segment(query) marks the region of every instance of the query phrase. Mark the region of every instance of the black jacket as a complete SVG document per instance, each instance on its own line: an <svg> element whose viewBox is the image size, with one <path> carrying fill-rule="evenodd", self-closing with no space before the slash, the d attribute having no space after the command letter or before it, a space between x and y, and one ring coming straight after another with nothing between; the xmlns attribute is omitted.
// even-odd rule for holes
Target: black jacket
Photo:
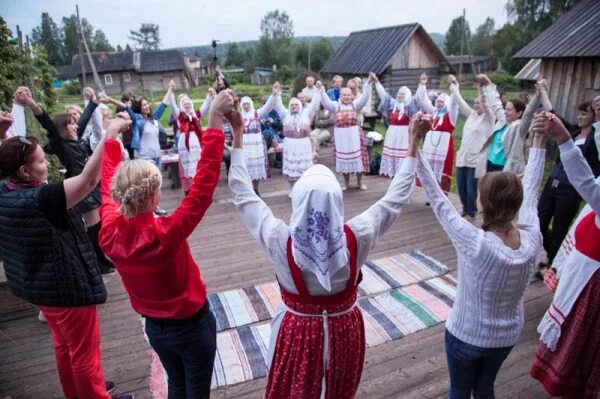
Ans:
<svg viewBox="0 0 600 399"><path fill-rule="evenodd" d="M6 180L1 180L0 185L0 253L3 259L8 285L13 294L37 305L64 307L82 306L105 303L107 294L100 272L95 253L89 240L81 216L72 211L62 210L65 214L61 226L54 225L40 208L42 187L9 191L6 186Z"/></svg>

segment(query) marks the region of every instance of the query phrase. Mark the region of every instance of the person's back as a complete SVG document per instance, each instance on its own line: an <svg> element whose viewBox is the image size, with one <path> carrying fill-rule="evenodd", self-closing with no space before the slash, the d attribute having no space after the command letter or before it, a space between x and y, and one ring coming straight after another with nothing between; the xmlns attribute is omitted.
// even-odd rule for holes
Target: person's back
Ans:
<svg viewBox="0 0 600 399"><path fill-rule="evenodd" d="M209 117L209 125L202 135L202 153L190 190L172 216L155 219L152 211L160 199L161 173L154 164L145 160L133 160L121 164L120 144L115 140L107 140L102 172L102 202L101 213L103 224L100 234L100 245L114 262L130 297L132 307L145 318L145 328L150 344L157 353L167 373L169 381L169 397L205 397L209 395L216 345L216 322L206 300L206 289L197 266L191 254L187 239L199 223L212 202L212 197L219 179L224 141L221 126L225 111L233 108L233 97L227 92L222 92L214 102Z"/></svg>
<svg viewBox="0 0 600 399"><path fill-rule="evenodd" d="M541 236L536 209L538 189L543 176L545 153L543 140L536 135L536 147L532 151L522 183L516 174L504 172L489 172L479 180L479 204L483 218L482 228L478 228L462 218L440 187L428 163L420 157L417 172L430 201L432 209L456 249L458 260L458 279L457 290L452 309L446 323L445 345L450 378L450 397L469 397L473 391L475 397L494 397L494 382L499 369L518 339L524 324L523 307L524 292L532 273L535 260L541 246Z"/></svg>

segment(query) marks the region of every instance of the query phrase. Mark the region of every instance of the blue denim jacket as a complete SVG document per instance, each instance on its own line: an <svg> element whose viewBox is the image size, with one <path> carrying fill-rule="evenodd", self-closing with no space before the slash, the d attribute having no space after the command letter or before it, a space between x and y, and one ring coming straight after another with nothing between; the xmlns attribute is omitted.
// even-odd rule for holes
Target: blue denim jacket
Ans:
<svg viewBox="0 0 600 399"><path fill-rule="evenodd" d="M140 114L133 111L130 106L125 108L130 117L132 121L131 128L132 135L131 146L133 149L140 150L140 142L143 131L145 120L144 116ZM165 104L161 102L154 113L152 114L152 118L158 121L162 116L166 108Z"/></svg>

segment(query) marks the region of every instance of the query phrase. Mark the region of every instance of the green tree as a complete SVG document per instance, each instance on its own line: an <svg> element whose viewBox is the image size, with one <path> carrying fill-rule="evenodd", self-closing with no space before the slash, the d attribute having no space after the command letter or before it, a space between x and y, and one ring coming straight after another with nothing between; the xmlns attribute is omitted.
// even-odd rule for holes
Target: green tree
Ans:
<svg viewBox="0 0 600 399"><path fill-rule="evenodd" d="M52 85L52 84L56 79L56 71L54 67L49 64L46 51L42 46L33 46L33 76L35 80L38 91L39 102L43 105L45 109L51 109L57 104L57 95Z"/></svg>
<svg viewBox="0 0 600 399"><path fill-rule="evenodd" d="M242 66L244 61L244 57L237 43L233 41L233 43L228 44L226 55L225 65L230 66L234 66L238 67Z"/></svg>
<svg viewBox="0 0 600 399"><path fill-rule="evenodd" d="M133 52L133 51L129 44L126 44L125 50L123 51L128 52Z"/></svg>
<svg viewBox="0 0 600 399"><path fill-rule="evenodd" d="M158 50L160 47L160 43L159 26L155 24L147 23L142 23L140 28L136 31L130 29L130 34L128 38L133 41L137 50Z"/></svg>
<svg viewBox="0 0 600 399"><path fill-rule="evenodd" d="M63 56L63 43L61 31L46 11L41 14L41 22L40 26L36 27L32 30L32 44L42 46L46 49L48 56L48 61L53 65L61 65L65 63Z"/></svg>
<svg viewBox="0 0 600 399"><path fill-rule="evenodd" d="M7 107L12 103L13 94L16 88L23 85L27 86L31 85L32 68L30 59L18 45L17 39L12 37L12 32L7 26L3 18L0 15L0 58L3 62L0 62L0 103Z"/></svg>
<svg viewBox="0 0 600 399"><path fill-rule="evenodd" d="M471 34L469 25L465 18L462 15L453 19L449 28L445 36L445 53L451 55L456 55L460 54L461 47L461 43L464 37L463 53L467 53L467 44L471 38Z"/></svg>
<svg viewBox="0 0 600 399"><path fill-rule="evenodd" d="M104 33L101 29L97 29L95 32L93 40L93 45L90 46L93 47L93 51L100 51L111 52L115 51L114 47L110 44Z"/></svg>
<svg viewBox="0 0 600 399"><path fill-rule="evenodd" d="M495 23L493 19L489 17L479 26L478 26L472 38L471 43L471 53L474 55L490 55L492 52L492 46L494 34L494 29Z"/></svg>
<svg viewBox="0 0 600 399"><path fill-rule="evenodd" d="M520 24L525 36L524 42L528 42L548 27L561 16L577 4L581 0L508 0L506 7L507 14L512 21Z"/></svg>
<svg viewBox="0 0 600 399"><path fill-rule="evenodd" d="M77 18L74 14L68 17L63 17L62 24L63 40L64 40L63 44L64 58L65 62L70 64L74 55L78 53L78 47L81 40L81 36L78 29ZM94 29L90 23L84 18L81 21L83 32L89 47L90 47L90 51L93 51L93 45Z"/></svg>
<svg viewBox="0 0 600 399"><path fill-rule="evenodd" d="M333 53L333 47L330 41L325 38L320 38L312 43L301 43L296 46L296 52L295 57L297 65L301 68L305 68L314 71L319 71L329 59ZM309 63L309 50L310 52L310 66Z"/></svg>
<svg viewBox="0 0 600 399"><path fill-rule="evenodd" d="M516 60L511 57L524 46L524 30L522 25L518 24L511 24L507 23L498 30L494 36L492 44L493 51L500 63L501 68L513 74L517 73L527 60Z"/></svg>
<svg viewBox="0 0 600 399"><path fill-rule="evenodd" d="M287 13L275 10L267 13L263 18L260 25L261 35L257 50L257 58L262 66L267 66L278 65L278 67L285 65L289 66L292 62L292 54L293 48L292 44L293 34L293 22Z"/></svg>
<svg viewBox="0 0 600 399"><path fill-rule="evenodd" d="M255 47L248 47L244 50L243 55L243 61L241 66L243 67L246 73L252 73L254 70L254 66L256 66L256 62L255 59L256 55L256 51Z"/></svg>
<svg viewBox="0 0 600 399"><path fill-rule="evenodd" d="M124 51L121 45L119 43L116 48L116 52L122 52Z"/></svg>

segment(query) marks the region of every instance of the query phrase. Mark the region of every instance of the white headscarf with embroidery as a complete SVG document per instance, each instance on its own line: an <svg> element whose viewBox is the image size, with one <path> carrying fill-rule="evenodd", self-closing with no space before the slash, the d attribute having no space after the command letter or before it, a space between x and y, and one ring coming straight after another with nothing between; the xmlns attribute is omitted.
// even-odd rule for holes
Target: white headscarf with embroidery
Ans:
<svg viewBox="0 0 600 399"><path fill-rule="evenodd" d="M303 121L303 117L304 111L301 101L297 97L292 97L289 102L288 107L289 112L288 113L290 122L293 126L295 131L299 131ZM298 112L292 113L291 108L292 104L298 104L299 108Z"/></svg>
<svg viewBox="0 0 600 399"><path fill-rule="evenodd" d="M242 97L242 98L240 102L241 112L244 122L244 123L247 127L252 119L253 120L255 115L255 111L252 99L247 96ZM247 103L251 106L249 111L245 111L243 104L244 104Z"/></svg>
<svg viewBox="0 0 600 399"><path fill-rule="evenodd" d="M342 191L338 182L331 170L322 165L315 165L306 170L294 186L291 193L292 205L292 214L290 220L290 227L292 246L292 255L296 263L301 270L308 270L316 276L319 282L327 291L331 291L331 277L348 263L349 256L344 233L344 211Z"/></svg>

